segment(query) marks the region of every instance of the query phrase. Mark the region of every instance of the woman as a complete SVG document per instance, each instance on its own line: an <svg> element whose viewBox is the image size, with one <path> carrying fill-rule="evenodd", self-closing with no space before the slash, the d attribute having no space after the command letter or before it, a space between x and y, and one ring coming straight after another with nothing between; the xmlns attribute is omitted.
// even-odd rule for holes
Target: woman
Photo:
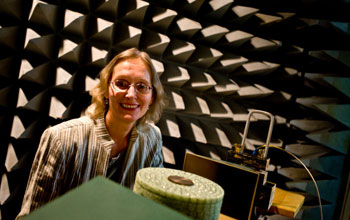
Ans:
<svg viewBox="0 0 350 220"><path fill-rule="evenodd" d="M127 187L132 188L137 170L148 166L163 167L163 158L161 150L162 144L162 137L159 129L153 124L159 120L164 106L164 92L159 78L154 69L149 56L145 53L133 48L121 53L114 57L100 73L100 83L90 91L92 102L86 111L86 115L60 124L47 129L43 134L31 170L21 210L19 216L25 215L73 188L99 175L105 176Z"/></svg>

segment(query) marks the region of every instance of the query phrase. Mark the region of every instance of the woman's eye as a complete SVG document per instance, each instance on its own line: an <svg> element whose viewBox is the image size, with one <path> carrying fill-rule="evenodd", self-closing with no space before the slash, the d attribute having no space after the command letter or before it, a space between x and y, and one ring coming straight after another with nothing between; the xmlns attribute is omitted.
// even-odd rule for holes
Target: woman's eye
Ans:
<svg viewBox="0 0 350 220"><path fill-rule="evenodd" d="M142 93L147 93L148 91L148 86L147 85L143 83L139 83L138 85L137 83L137 90L141 92Z"/></svg>
<svg viewBox="0 0 350 220"><path fill-rule="evenodd" d="M127 89L129 86L130 85L126 82L127 81L119 80L115 82L116 86L121 89Z"/></svg>
<svg viewBox="0 0 350 220"><path fill-rule="evenodd" d="M147 86L144 84L143 83L139 83L138 86L139 89L147 89Z"/></svg>

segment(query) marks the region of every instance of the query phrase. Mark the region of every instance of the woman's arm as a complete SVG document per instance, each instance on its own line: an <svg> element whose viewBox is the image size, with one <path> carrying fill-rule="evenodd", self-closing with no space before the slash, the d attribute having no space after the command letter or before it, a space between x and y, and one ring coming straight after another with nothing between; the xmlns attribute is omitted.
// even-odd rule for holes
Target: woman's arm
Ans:
<svg viewBox="0 0 350 220"><path fill-rule="evenodd" d="M152 161L150 165L152 167L163 167L163 163L164 159L163 160L162 146L163 144L162 139L162 135L160 129L156 126L154 126L155 130L155 149L155 153L154 153Z"/></svg>
<svg viewBox="0 0 350 220"><path fill-rule="evenodd" d="M28 181L26 190L23 201L22 206L21 212L19 213L18 217L29 214L30 212L57 197L60 193L60 181L61 175L64 170L64 164L65 159L64 155L61 150L61 145L55 136L55 132L53 132L49 129L46 129L41 138L40 143L33 162Z"/></svg>

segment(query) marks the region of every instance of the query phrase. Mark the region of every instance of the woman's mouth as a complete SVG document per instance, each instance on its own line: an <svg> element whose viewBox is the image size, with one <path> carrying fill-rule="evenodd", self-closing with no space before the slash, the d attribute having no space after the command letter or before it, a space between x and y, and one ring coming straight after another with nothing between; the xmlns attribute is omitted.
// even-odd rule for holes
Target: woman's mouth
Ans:
<svg viewBox="0 0 350 220"><path fill-rule="evenodd" d="M127 104L121 103L121 106L126 109L135 109L139 107L139 105L137 104Z"/></svg>

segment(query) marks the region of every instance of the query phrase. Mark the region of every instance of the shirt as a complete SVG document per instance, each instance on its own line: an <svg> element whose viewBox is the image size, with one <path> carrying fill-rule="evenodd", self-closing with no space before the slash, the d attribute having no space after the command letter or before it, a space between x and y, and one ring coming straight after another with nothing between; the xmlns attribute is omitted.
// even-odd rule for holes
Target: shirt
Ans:
<svg viewBox="0 0 350 220"><path fill-rule="evenodd" d="M87 181L99 175L106 176L111 149L114 143L106 128L105 122L103 117L94 120L86 116L80 118L70 120L49 128L45 130L41 138L31 169L21 211L17 217L25 215L57 197ZM132 188L135 180L136 172L140 169L146 167L163 167L162 142L162 137L159 128L153 124L149 123L133 127L126 152L125 152L120 179L120 184Z"/></svg>
<svg viewBox="0 0 350 220"><path fill-rule="evenodd" d="M123 149L116 157L110 158L110 159L107 171L106 177L117 182L120 182L122 175L122 166L124 161L126 149Z"/></svg>

